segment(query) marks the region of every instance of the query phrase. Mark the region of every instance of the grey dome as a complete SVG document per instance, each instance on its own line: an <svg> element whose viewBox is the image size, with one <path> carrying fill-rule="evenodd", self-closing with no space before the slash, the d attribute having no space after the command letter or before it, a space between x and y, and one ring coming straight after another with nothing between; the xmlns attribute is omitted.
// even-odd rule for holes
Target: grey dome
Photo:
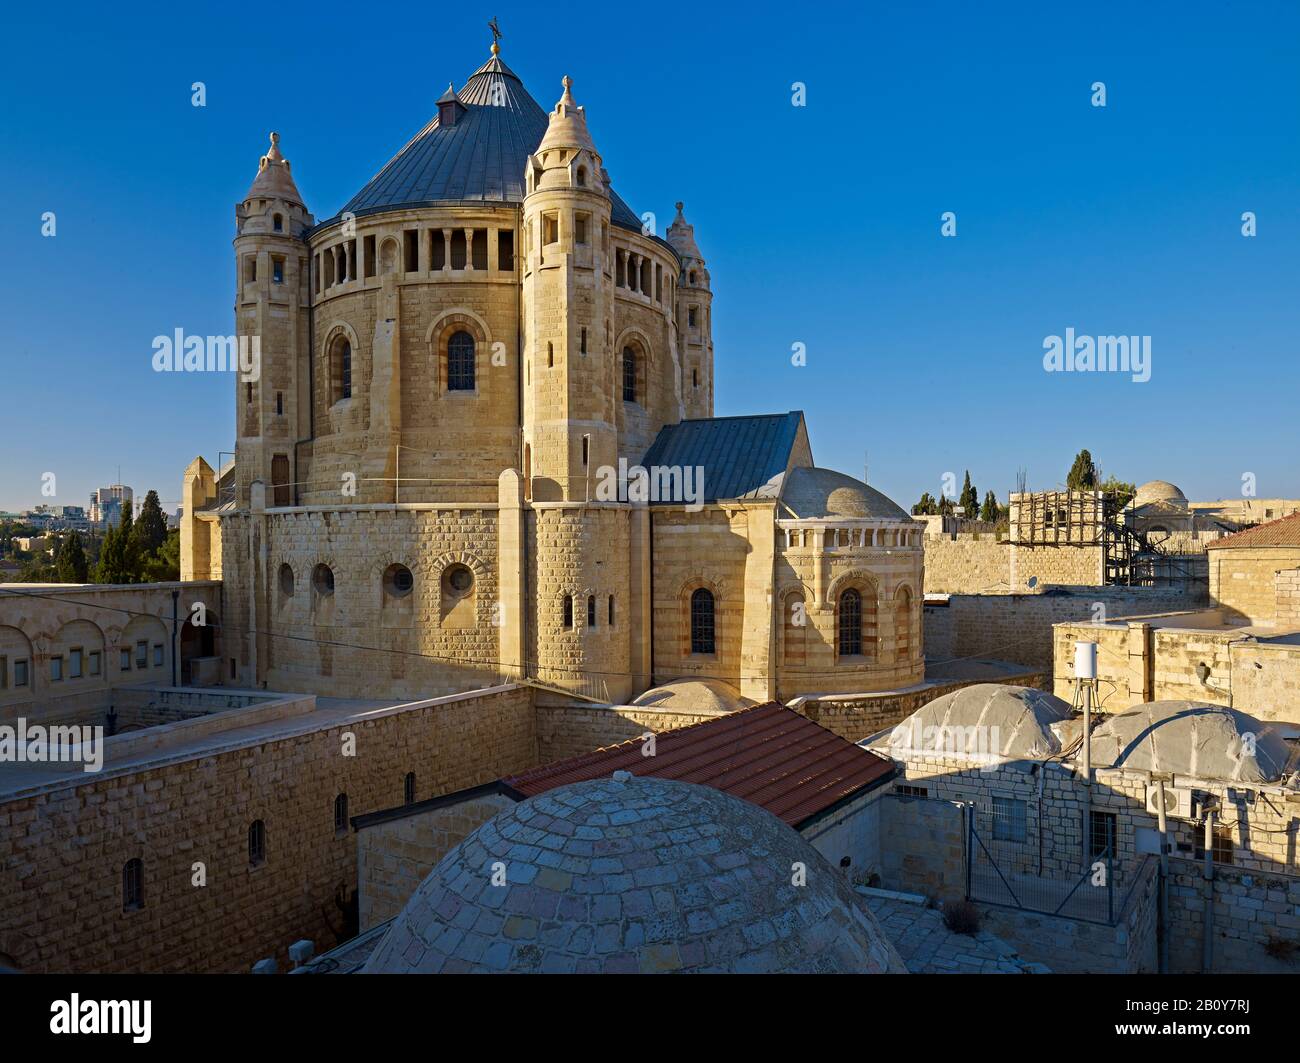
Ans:
<svg viewBox="0 0 1300 1063"><path fill-rule="evenodd" d="M911 517L887 496L855 478L833 470L813 467L795 467L784 475L779 497L800 519L841 518L911 521Z"/></svg>
<svg viewBox="0 0 1300 1063"><path fill-rule="evenodd" d="M1140 704L1109 718L1091 734L1092 752L1095 765L1146 771L1168 772L1207 779L1261 783L1277 781L1286 771L1292 752L1286 741L1272 727L1237 709L1185 700L1167 700Z"/></svg>
<svg viewBox="0 0 1300 1063"><path fill-rule="evenodd" d="M1062 752L1061 731L1072 715L1071 706L1059 697L1036 689L1006 684L980 683L949 692L923 706L870 746L885 752L894 751L904 760L908 753L932 752L995 756L1008 759L1042 759Z"/></svg>
<svg viewBox="0 0 1300 1063"><path fill-rule="evenodd" d="M550 973L750 972L903 973L905 967L869 911L859 904L846 879L798 834L761 808L708 787L646 777L588 781L546 792L500 813L450 851L415 891L364 968L365 973L530 972ZM796 863L806 867L806 884L791 885ZM492 884L494 865L505 874L506 884Z"/></svg>
<svg viewBox="0 0 1300 1063"><path fill-rule="evenodd" d="M442 128L437 115L342 208L358 216L413 207L462 202L522 203L526 160L540 144L548 129L548 113L533 99L516 74L495 55L469 77L456 96L466 111L453 126ZM643 222L611 188L611 220L614 225L640 232Z"/></svg>

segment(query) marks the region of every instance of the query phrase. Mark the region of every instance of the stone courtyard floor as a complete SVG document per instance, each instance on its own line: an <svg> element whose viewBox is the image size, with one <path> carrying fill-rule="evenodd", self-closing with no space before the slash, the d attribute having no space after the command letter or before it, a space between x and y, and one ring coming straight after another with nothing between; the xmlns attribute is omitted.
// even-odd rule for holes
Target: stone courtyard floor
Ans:
<svg viewBox="0 0 1300 1063"><path fill-rule="evenodd" d="M941 911L916 903L863 893L863 897L911 973L1017 974L1050 973L1048 967L1021 959L1012 946L985 930L972 935L956 934L946 929Z"/></svg>

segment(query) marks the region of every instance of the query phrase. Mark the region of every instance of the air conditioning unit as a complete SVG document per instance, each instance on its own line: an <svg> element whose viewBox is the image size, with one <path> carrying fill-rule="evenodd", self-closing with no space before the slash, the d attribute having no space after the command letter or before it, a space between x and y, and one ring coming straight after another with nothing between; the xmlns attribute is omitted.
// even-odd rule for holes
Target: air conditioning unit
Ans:
<svg viewBox="0 0 1300 1063"><path fill-rule="evenodd" d="M1163 788L1164 810L1166 816L1182 819L1192 819L1194 799L1193 790L1167 786ZM1160 811L1161 788L1149 784L1146 789L1146 807L1148 812L1157 816Z"/></svg>

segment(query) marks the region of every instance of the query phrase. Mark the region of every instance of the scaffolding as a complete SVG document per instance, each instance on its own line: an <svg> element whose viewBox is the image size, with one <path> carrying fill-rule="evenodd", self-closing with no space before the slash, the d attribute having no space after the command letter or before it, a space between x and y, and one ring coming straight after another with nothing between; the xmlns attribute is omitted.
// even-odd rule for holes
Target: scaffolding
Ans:
<svg viewBox="0 0 1300 1063"><path fill-rule="evenodd" d="M1153 586L1159 584L1198 582L1205 579L1197 565L1169 552L1133 526L1115 492L1091 491L1054 491L1014 493L1009 496L1010 522L1009 543L1029 547L1099 547L1102 552L1105 584L1119 586Z"/></svg>

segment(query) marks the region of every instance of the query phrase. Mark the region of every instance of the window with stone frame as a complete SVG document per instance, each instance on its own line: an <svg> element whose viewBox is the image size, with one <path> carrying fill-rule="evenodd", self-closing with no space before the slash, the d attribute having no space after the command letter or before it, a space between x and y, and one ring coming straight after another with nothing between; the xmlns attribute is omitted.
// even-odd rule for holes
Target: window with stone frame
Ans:
<svg viewBox="0 0 1300 1063"><path fill-rule="evenodd" d="M475 387L475 343L473 338L467 331L459 330L449 338L447 353L447 391L473 391Z"/></svg>
<svg viewBox="0 0 1300 1063"><path fill-rule="evenodd" d="M715 597L707 588L698 588L692 592L690 603L690 653L695 654L712 654L716 653L715 628Z"/></svg>
<svg viewBox="0 0 1300 1063"><path fill-rule="evenodd" d="M636 354L632 347L628 346L624 348L622 356L622 396L624 402L637 402L637 363Z"/></svg>

